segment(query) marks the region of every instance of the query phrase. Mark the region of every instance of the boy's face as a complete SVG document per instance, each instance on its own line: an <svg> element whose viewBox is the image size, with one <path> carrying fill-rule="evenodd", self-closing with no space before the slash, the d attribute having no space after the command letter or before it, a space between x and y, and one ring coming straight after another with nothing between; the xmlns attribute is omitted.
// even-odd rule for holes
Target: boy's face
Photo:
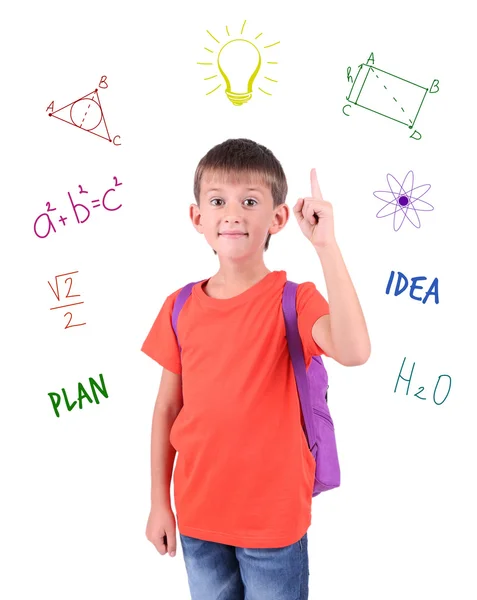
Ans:
<svg viewBox="0 0 477 600"><path fill-rule="evenodd" d="M269 186L258 178L250 179L243 175L232 175L227 179L219 174L204 172L200 187L200 209L196 204L191 205L190 216L197 231L204 234L210 246L221 256L243 256L263 251L268 233L277 233L288 221L288 208L285 203L273 209L273 198ZM236 232L238 235L227 235L228 232Z"/></svg>

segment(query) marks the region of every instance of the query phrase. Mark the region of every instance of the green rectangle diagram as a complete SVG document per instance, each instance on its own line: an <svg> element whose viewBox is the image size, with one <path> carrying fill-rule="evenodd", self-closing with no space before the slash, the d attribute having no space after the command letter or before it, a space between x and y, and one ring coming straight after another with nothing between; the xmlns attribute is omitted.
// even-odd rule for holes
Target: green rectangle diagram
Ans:
<svg viewBox="0 0 477 600"><path fill-rule="evenodd" d="M414 125L428 89L386 72L371 65L361 64L347 100L356 105L396 121L410 127Z"/></svg>

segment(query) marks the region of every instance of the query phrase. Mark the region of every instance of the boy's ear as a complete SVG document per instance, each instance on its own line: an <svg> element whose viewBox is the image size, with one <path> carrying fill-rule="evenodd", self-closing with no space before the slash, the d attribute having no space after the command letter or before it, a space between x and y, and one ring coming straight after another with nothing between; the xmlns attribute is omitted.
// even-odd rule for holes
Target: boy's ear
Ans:
<svg viewBox="0 0 477 600"><path fill-rule="evenodd" d="M190 205L189 212L190 218L194 226L199 233L201 233L200 212L200 208L194 203Z"/></svg>
<svg viewBox="0 0 477 600"><path fill-rule="evenodd" d="M289 206L285 203L280 204L275 210L275 216L277 223L273 227L277 229L273 233L276 233L281 230L286 224L289 219L290 211Z"/></svg>

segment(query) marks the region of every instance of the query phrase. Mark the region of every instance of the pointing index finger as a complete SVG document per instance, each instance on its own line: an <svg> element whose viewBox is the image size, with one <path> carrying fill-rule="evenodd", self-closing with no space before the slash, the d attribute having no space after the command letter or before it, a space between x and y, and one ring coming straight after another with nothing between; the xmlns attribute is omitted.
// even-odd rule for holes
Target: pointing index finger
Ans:
<svg viewBox="0 0 477 600"><path fill-rule="evenodd" d="M314 167L311 171L310 175L311 185L312 197L317 199L322 200L322 196L319 184L317 179L316 170Z"/></svg>

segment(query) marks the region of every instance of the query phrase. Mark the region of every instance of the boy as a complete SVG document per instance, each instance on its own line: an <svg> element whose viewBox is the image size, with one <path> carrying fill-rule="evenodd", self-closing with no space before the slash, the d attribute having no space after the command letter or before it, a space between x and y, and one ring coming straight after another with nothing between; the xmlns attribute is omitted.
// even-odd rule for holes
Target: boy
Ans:
<svg viewBox="0 0 477 600"><path fill-rule="evenodd" d="M272 235L278 233L288 221L287 184L281 164L266 147L246 139L232 139L213 147L198 164L194 184L195 204L190 205L190 217L196 230L204 236L221 263L217 274L194 285L178 317L179 349L171 322L172 307L180 289L167 297L141 349L164 367L153 416L151 454L151 509L145 534L161 554L176 554L176 524L170 501L170 484L175 454L179 452L174 478L174 494L178 525L192 600L243 600L245 591L247 600L304 600L308 598L308 577L307 530L311 522L311 505L315 466L302 426L299 399L287 343L281 303L286 271L269 271L262 260ZM313 355L324 354L344 365L362 365L370 356L370 342L360 305L334 236L332 204L323 201L314 169L311 173L311 197L300 198L293 209L300 228L316 250L324 272L330 305L310 281L297 286L298 325L307 368Z"/></svg>

